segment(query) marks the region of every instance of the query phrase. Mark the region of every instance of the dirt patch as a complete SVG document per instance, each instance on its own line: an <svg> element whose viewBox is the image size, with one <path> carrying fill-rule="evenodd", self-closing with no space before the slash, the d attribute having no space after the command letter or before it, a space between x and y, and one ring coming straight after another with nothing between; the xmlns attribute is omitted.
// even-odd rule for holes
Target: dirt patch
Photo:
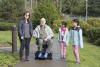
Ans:
<svg viewBox="0 0 100 67"><path fill-rule="evenodd" d="M12 44L4 43L0 43L0 47L10 47L11 45Z"/></svg>

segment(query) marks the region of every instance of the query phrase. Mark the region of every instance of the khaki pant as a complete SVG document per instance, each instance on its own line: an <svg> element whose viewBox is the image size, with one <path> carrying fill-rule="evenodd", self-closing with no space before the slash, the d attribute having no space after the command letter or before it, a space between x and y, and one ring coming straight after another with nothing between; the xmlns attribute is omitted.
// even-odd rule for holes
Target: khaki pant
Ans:
<svg viewBox="0 0 100 67"><path fill-rule="evenodd" d="M50 39L46 42L42 39L37 39L37 43L39 48L39 51L42 51L43 45L43 44L47 43L48 46L46 52L49 53L50 53L50 51L52 47L53 43L52 44L52 39Z"/></svg>

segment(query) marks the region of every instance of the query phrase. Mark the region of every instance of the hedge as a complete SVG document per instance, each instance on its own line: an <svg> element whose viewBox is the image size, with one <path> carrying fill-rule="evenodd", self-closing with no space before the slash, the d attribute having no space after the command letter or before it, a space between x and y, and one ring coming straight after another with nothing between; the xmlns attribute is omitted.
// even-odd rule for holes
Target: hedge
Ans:
<svg viewBox="0 0 100 67"><path fill-rule="evenodd" d="M98 18L88 18L88 24L92 25L94 27L100 27L100 19Z"/></svg>
<svg viewBox="0 0 100 67"><path fill-rule="evenodd" d="M67 23L67 27L69 30L72 26L71 21L73 20L71 19L63 20L59 19L57 21L56 19L53 23L53 30L56 32L58 32L59 27L61 27L61 23L62 21L66 21Z"/></svg>
<svg viewBox="0 0 100 67"><path fill-rule="evenodd" d="M80 19L79 22L80 20L80 25L82 29L84 37L85 36L89 35L88 34L87 31L89 31L87 30L93 27L93 26L89 24L88 23L83 21L83 20Z"/></svg>
<svg viewBox="0 0 100 67"><path fill-rule="evenodd" d="M94 43L96 41L97 42L99 38L100 40L100 27L96 28L94 27L92 28L87 31L88 35L87 36L89 41Z"/></svg>
<svg viewBox="0 0 100 67"><path fill-rule="evenodd" d="M95 40L94 44L97 45L99 45L100 47L100 38L96 40Z"/></svg>
<svg viewBox="0 0 100 67"><path fill-rule="evenodd" d="M55 20L53 23L53 29L56 33L58 29L61 25L61 22L64 21L68 22L67 23L67 27L69 30L72 26L72 19L68 19L64 20L58 19L59 20ZM83 35L87 36L87 30L91 28L92 26L89 24L80 19L79 18L80 24L80 25L83 31Z"/></svg>
<svg viewBox="0 0 100 67"><path fill-rule="evenodd" d="M12 23L4 22L0 22L0 31L12 30L11 29L11 27L14 25L18 25L16 23Z"/></svg>

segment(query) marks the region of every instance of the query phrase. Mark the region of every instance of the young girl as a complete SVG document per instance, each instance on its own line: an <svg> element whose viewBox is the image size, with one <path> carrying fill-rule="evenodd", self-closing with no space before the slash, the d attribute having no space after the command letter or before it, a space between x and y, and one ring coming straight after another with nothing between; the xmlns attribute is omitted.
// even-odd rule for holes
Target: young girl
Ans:
<svg viewBox="0 0 100 67"><path fill-rule="evenodd" d="M67 27L66 29L67 24L64 20L61 25L61 29L60 27L59 30L58 36L59 34L58 39L60 40L61 52L61 59L64 59L66 54L66 43L65 43L67 39L68 31Z"/></svg>
<svg viewBox="0 0 100 67"><path fill-rule="evenodd" d="M19 50L20 54L20 61L26 61L24 60L28 61L29 61L29 48L30 42L33 32L32 27L33 29L32 24L32 22L30 20L30 13L29 12L25 12L22 19L19 21L18 26L18 31L19 39L21 44L20 47L20 52ZM25 59L24 59L23 52L25 48Z"/></svg>
<svg viewBox="0 0 100 67"><path fill-rule="evenodd" d="M80 45L80 48L83 48L83 41L82 34L82 30L79 25L79 20L78 19L74 19L73 21L72 19L72 24L73 26L70 30L70 31L66 42L67 46L70 39L71 37L72 39L72 46L75 58L76 58L76 65L80 64L79 51L78 49Z"/></svg>

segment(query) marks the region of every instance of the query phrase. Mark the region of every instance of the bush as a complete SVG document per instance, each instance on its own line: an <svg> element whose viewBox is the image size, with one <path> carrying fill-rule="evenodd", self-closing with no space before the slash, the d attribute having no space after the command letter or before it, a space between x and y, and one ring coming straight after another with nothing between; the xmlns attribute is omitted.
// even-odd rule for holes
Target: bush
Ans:
<svg viewBox="0 0 100 67"><path fill-rule="evenodd" d="M52 27L53 27L53 21L58 19L60 16L60 15L57 11L56 6L53 4L55 3L53 3L49 0L40 0L42 1L38 2L38 4L36 8L35 7L34 12L32 16L33 21L34 25L33 23L34 27L33 25L34 29L39 23L40 25L40 19L44 17L45 19L46 17L47 23L48 25Z"/></svg>
<svg viewBox="0 0 100 67"><path fill-rule="evenodd" d="M82 29L83 33L83 35L87 36L88 35L90 34L88 32L87 34L88 28L89 30L92 26L89 24L80 19L79 22L80 20L80 25Z"/></svg>
<svg viewBox="0 0 100 67"><path fill-rule="evenodd" d="M72 19L68 19L64 20L58 19L59 20L55 20L53 24L53 29L56 33L58 29L61 25L61 22L64 21L68 22L67 23L67 27L69 30L72 26ZM80 19L79 18L81 29L82 27L83 35L87 36L88 34L87 35L88 28L89 30L92 26Z"/></svg>
<svg viewBox="0 0 100 67"><path fill-rule="evenodd" d="M94 41L96 42L93 44L99 45L100 47L100 38Z"/></svg>
<svg viewBox="0 0 100 67"><path fill-rule="evenodd" d="M72 24L71 23L72 19L63 20L59 19L57 21L56 19L53 23L53 30L57 33L60 26L61 28L61 23L62 21L66 21L67 23L67 27L69 30L72 26L71 27Z"/></svg>
<svg viewBox="0 0 100 67"><path fill-rule="evenodd" d="M7 52L1 52L0 50L0 67L13 67L17 64L15 63L18 63L18 57L19 59L18 53L14 55L14 54Z"/></svg>
<svg viewBox="0 0 100 67"><path fill-rule="evenodd" d="M98 41L98 40L100 37L100 27L96 28L92 28L87 31L88 35L87 36L89 41L94 43L97 39L97 43Z"/></svg>
<svg viewBox="0 0 100 67"><path fill-rule="evenodd" d="M12 30L11 29L11 27L14 25L18 25L14 23L2 22L0 22L0 31Z"/></svg>
<svg viewBox="0 0 100 67"><path fill-rule="evenodd" d="M72 19L67 19L67 27L69 30L72 26Z"/></svg>
<svg viewBox="0 0 100 67"><path fill-rule="evenodd" d="M100 19L98 18L89 18L88 20L88 24L92 25L94 27L100 27Z"/></svg>
<svg viewBox="0 0 100 67"><path fill-rule="evenodd" d="M53 28L54 32L56 32L57 33L60 26L61 26L61 22L64 20L57 19L59 20L55 20L53 23Z"/></svg>
<svg viewBox="0 0 100 67"><path fill-rule="evenodd" d="M97 45L100 45L100 27L97 27L94 25L87 23L81 19L79 19L80 25L81 29L82 27L83 35L87 37L89 41ZM65 20L58 19L59 20L55 20L53 24L53 30L57 33L58 32L58 28L61 26L61 22ZM73 19L66 19L65 21L67 22L67 27L69 30L72 26L72 22L71 24L72 20ZM97 23L99 23L98 21ZM95 22L94 21L94 23L95 23Z"/></svg>

